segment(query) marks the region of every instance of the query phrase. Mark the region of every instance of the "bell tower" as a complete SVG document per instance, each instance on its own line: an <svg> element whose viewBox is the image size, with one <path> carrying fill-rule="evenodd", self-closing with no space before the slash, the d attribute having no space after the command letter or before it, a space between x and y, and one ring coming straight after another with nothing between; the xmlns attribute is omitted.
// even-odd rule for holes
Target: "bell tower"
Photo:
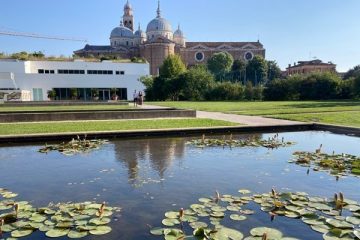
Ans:
<svg viewBox="0 0 360 240"><path fill-rule="evenodd" d="M130 5L129 0L127 0L127 2L124 7L123 23L125 27L126 27L134 31L134 21L133 10L131 4Z"/></svg>

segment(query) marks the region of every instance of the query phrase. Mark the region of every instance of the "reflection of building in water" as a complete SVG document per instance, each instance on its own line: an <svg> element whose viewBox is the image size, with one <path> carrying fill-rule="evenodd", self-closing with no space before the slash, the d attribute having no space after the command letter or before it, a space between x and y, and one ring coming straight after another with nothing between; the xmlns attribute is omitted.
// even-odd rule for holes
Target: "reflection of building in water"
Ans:
<svg viewBox="0 0 360 240"><path fill-rule="evenodd" d="M115 143L115 150L116 158L126 166L128 170L128 177L130 181L134 182L140 178L141 174L147 173L145 172L149 170L145 168L148 163L150 169L152 170L157 172L160 178L163 178L165 172L171 165L176 158L179 162L184 154L186 139L158 139L150 139L127 141L120 141Z"/></svg>

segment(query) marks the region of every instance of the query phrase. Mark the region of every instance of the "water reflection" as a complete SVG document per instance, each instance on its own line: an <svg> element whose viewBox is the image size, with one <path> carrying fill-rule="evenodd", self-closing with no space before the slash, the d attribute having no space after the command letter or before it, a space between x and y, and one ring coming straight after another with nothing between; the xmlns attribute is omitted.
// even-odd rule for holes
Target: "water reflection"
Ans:
<svg viewBox="0 0 360 240"><path fill-rule="evenodd" d="M185 150L186 140L177 138L175 139L168 139L168 141L163 141L163 139L153 139L137 140L121 141L115 142L115 153L116 159L122 163L128 169L128 178L130 183L133 184L140 181L144 182L147 178L149 180L150 171L155 171L159 179L163 179L165 175L166 170L169 169L175 160L181 165Z"/></svg>

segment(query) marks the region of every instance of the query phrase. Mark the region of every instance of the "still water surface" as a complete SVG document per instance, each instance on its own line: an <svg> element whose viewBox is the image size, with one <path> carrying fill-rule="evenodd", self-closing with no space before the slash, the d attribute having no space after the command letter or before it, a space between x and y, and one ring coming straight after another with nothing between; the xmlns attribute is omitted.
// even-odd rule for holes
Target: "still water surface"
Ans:
<svg viewBox="0 0 360 240"><path fill-rule="evenodd" d="M213 196L216 190L223 194L239 195L237 191L244 188L256 193L269 192L273 187L280 191L301 191L317 196L332 197L335 192L343 192L347 198L360 201L360 178L350 177L342 178L338 181L327 173L310 171L307 175L307 169L288 163L294 151L314 151L320 144L324 145L323 151L360 155L360 138L323 132L280 133L287 141L298 142L294 146L272 150L251 147L245 148L209 148L201 149L185 144L190 138L165 138L126 140L114 140L97 151L73 156L65 156L57 152L42 154L36 152L42 145L4 146L0 148L0 187L7 188L19 194L18 199L30 201L35 206L44 206L51 202L79 202L91 200L99 202L106 201L109 205L122 207L122 211L110 225L113 229L110 234L98 237L90 236L85 239L162 239L149 234L150 227L160 226L165 212L171 210L177 210L182 207L187 208L201 197ZM271 222L268 214L262 212L257 205L250 205L246 208L256 210L256 215L248 216L248 220L243 222L225 221L224 225L236 228L248 236L251 228L259 226L277 227L287 236L302 239L322 239L322 235L313 231L299 220L279 217ZM46 239L43 233L37 232L24 239ZM238 135L233 138L247 137L250 135ZM274 134L262 134L263 139Z"/></svg>

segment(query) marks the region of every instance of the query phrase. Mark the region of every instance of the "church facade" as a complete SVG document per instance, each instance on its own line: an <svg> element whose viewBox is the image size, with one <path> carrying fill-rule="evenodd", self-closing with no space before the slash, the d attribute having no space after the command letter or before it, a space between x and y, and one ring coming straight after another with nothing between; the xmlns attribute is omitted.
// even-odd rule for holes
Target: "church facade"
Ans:
<svg viewBox="0 0 360 240"><path fill-rule="evenodd" d="M179 25L173 33L172 26L169 21L162 17L159 1L155 18L149 22L145 33L139 26L135 32L133 8L128 0L124 7L124 13L119 26L113 29L110 35L110 45L103 46L87 45L82 49L73 52L80 57L116 56L123 58L127 58L140 57L145 59L149 62L150 68L150 74L154 75L158 75L159 69L165 59L172 54L178 54L187 66L192 66L198 64L205 64L210 57L215 53L222 52L227 52L232 55L234 59L241 59L245 61L251 60L255 55L259 55L265 58L265 50L263 46L259 41L253 42L187 42L184 34Z"/></svg>

